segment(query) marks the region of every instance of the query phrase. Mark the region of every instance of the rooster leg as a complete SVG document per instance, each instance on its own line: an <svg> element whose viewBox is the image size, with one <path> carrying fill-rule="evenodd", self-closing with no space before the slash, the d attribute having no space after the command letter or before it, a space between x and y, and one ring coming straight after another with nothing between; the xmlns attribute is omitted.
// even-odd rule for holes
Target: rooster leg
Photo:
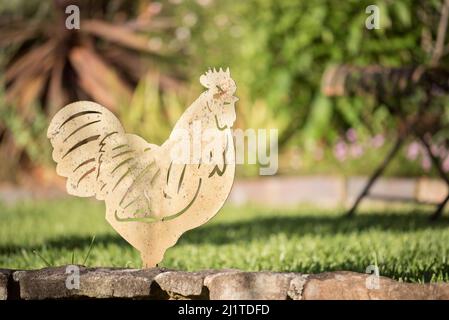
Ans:
<svg viewBox="0 0 449 320"><path fill-rule="evenodd" d="M141 251L142 267L145 268L152 268L157 267L157 265L160 261L161 259L156 258L150 254L146 254L142 252Z"/></svg>

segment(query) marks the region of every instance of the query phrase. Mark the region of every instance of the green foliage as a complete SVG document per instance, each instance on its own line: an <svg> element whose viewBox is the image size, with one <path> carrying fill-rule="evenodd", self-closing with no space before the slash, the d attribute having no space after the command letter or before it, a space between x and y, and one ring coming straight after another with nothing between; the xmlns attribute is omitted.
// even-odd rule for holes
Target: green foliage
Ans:
<svg viewBox="0 0 449 320"><path fill-rule="evenodd" d="M412 282L449 281L447 258L449 251L449 220L445 216L435 224L428 221L428 213L412 207L402 207L384 212L377 210L365 210L351 220L342 217L340 211L308 208L297 210L279 210L250 207L235 208L228 206L209 223L182 236L178 244L167 251L161 267L191 270L215 268L237 268L245 270L265 270L313 273L337 270L350 270L364 273L367 266L377 262L381 275ZM84 258L90 253L87 264L91 266L140 267L139 253L117 235L105 220L103 204L86 200L76 199L34 203L24 203L13 206L0 206L0 266L7 268L30 269L44 267L45 263L38 255L34 254L33 249L51 265L69 264L74 255L76 263L82 263ZM94 234L95 242L91 245Z"/></svg>
<svg viewBox="0 0 449 320"><path fill-rule="evenodd" d="M15 147L25 151L28 160L33 163L46 164L50 163L51 155L50 145L46 136L48 120L43 111L37 106L29 107L35 110L30 118L26 119L19 114L20 112L5 101L3 91L0 91L0 131L6 129L7 133L3 133L3 144L6 136L9 135L14 138L6 143L14 142ZM12 149L10 145L0 150L0 155L2 158L2 165L0 168L0 177L11 179L13 182L16 178L16 174L19 164L19 160L16 153Z"/></svg>
<svg viewBox="0 0 449 320"><path fill-rule="evenodd" d="M322 0L315 1L297 0L278 1L274 0L251 0L236 2L215 2L203 8L188 0L180 11L184 15L192 11L199 17L198 22L192 29L191 51L193 56L199 57L198 70L189 65L190 72L194 74L210 65L230 66L239 86L238 96L249 95L238 104L240 112L244 115L250 104L258 102L259 108L269 108L264 113L271 115L264 126L274 126L280 130L281 141L293 137L292 142L311 147L321 138L331 142L340 133L352 126L365 135L387 131L395 125L390 116L386 118L385 111L368 99L353 98L342 101L331 101L320 94L320 82L324 71L329 65L346 63L358 65L379 64L386 66L398 66L424 64L429 60L428 44L423 43L424 35L434 39L441 1L424 2L416 0L402 0L398 1L380 0L375 2L355 0L344 1ZM368 30L365 26L365 21L369 15L365 11L366 7L373 4L380 8L380 29ZM243 127L254 127L260 125L260 121L244 116Z"/></svg>
<svg viewBox="0 0 449 320"><path fill-rule="evenodd" d="M120 109L120 119L127 131L141 136L151 143L162 144L168 137L174 125L185 109L189 105L180 96L176 91L160 91L158 85L158 81L148 76L140 81L134 93L130 105L124 106Z"/></svg>
<svg viewBox="0 0 449 320"><path fill-rule="evenodd" d="M369 98L350 98L328 99L320 93L321 78L327 67L337 64L400 66L427 64L429 60L436 33L442 1L400 0L396 1L380 0L374 2L367 0L336 1L332 0L286 0L208 1L187 0L180 2L163 3L163 15L171 18L164 22L173 27L175 33L164 33L152 40L158 40L177 54L175 64L159 66L163 72L169 70L184 76L187 92L172 92L160 89L156 81L146 78L142 79L134 94L132 103L119 111L127 131L141 135L153 143L162 143L167 138L174 123L180 115L202 90L198 82L198 76L211 66L229 66L238 85L237 128L278 128L281 143L299 146L309 153L318 145L327 147L349 128L355 128L361 138L371 136L378 132L387 133L397 125L385 108ZM28 123L14 119L16 113L2 111L2 117L8 117L8 126L14 127L20 144L26 144L31 151L33 160L41 156L36 146L44 146L41 140L31 141L43 122ZM34 19L42 19L51 6L44 2L18 0L2 3L0 11L13 14L19 10L25 10ZM368 30L364 25L369 14L365 12L366 7L375 4L380 8L380 29ZM413 107L414 101L412 96L407 104ZM436 101L436 105L447 104L444 100ZM443 60L443 65L447 65L448 60L446 55ZM149 35L159 34L157 28ZM0 64L4 50L0 49ZM115 12L112 5L110 11Z"/></svg>
<svg viewBox="0 0 449 320"><path fill-rule="evenodd" d="M36 108L37 111L32 121L27 121L17 114L17 110L10 107L0 107L0 119L15 137L15 143L26 152L32 162L41 163L47 163L50 158L50 154L49 143L46 134L48 123L46 116Z"/></svg>

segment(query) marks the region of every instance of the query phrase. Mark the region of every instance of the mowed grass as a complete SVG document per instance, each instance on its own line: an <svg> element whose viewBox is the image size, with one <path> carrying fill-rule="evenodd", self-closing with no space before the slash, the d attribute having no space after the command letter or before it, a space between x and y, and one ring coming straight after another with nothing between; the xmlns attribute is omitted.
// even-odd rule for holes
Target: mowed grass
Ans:
<svg viewBox="0 0 449 320"><path fill-rule="evenodd" d="M428 222L429 213L412 208L400 208L393 211L366 210L352 219L342 218L340 210L329 210L306 208L287 210L250 207L233 208L228 206L208 223L183 235L175 247L168 250L160 266L186 270L196 270L214 268L235 268L254 271L263 270L315 273L338 270L364 272L369 265L378 265L381 275L412 282L449 281L449 265L447 259L449 252L449 220L446 216L436 223ZM103 203L81 199L41 202L29 202L12 206L0 205L0 268L34 269L46 266L39 254L52 265L72 264L72 254L75 263L81 264L88 253L92 238L96 237L86 266L140 267L139 253L117 235L105 220Z"/></svg>

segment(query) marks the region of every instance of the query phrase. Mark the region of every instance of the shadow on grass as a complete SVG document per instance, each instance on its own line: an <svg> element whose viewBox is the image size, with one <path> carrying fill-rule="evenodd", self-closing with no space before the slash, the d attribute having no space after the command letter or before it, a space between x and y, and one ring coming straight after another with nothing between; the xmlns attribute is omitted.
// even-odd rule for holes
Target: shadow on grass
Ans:
<svg viewBox="0 0 449 320"><path fill-rule="evenodd" d="M395 214L375 213L363 214L350 218L334 215L307 215L293 216L263 217L240 221L211 223L186 233L179 241L179 245L186 244L197 244L208 243L217 245L266 237L282 233L288 236L319 235L325 235L345 234L370 230L382 230L396 232L409 232L424 229L437 229L449 227L449 217L443 217L436 222L430 222L428 213L420 212L415 212L408 214ZM81 249L89 247L91 240L91 236L73 236L62 237L50 240L42 244L22 246L4 244L0 244L0 254L13 254L25 250L30 250L42 248L55 249ZM95 247L103 247L109 245L126 246L127 242L118 235L114 234L101 234L96 236Z"/></svg>
<svg viewBox="0 0 449 320"><path fill-rule="evenodd" d="M9 254L13 254L21 252L23 250L30 252L35 249L39 251L44 248L48 249L61 250L63 249L68 251L85 249L89 248L92 240L92 236L86 236L70 235L49 240L42 244L31 245L29 244L21 246L22 245L8 245L0 244L0 255ZM110 245L126 246L127 242L118 235L112 234L103 234L95 236L94 248L103 247Z"/></svg>
<svg viewBox="0 0 449 320"><path fill-rule="evenodd" d="M255 238L262 238L274 234L282 233L288 236L317 235L325 235L345 234L370 230L380 230L396 232L409 232L427 229L440 229L449 227L449 217L443 217L439 220L435 222L430 221L428 212L415 212L408 214L396 214L374 213L357 215L351 218L335 215L312 215L269 217L263 217L259 219L254 219L246 221L238 221L227 223L216 223L205 226L189 232L180 240L180 243L205 243L222 244Z"/></svg>

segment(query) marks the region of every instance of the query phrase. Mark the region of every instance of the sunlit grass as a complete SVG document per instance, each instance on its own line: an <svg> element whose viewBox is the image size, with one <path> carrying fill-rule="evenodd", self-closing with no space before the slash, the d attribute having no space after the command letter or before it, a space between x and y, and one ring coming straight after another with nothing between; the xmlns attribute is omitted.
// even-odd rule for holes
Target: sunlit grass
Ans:
<svg viewBox="0 0 449 320"><path fill-rule="evenodd" d="M377 263L381 274L406 281L421 282L449 280L449 266L447 260L449 252L449 219L445 217L436 223L428 222L429 212L422 212L409 207L392 211L366 210L352 219L342 218L341 211L306 208L291 210L264 209L253 207L234 208L226 206L212 221L197 229L187 232L174 247L168 250L161 266L169 268L192 270L215 268L235 268L247 270L267 270L315 273L336 270L348 270L364 272L369 265ZM0 268L34 269L44 267L45 263L39 254L51 265L70 264L74 255L75 263L82 263L88 252L92 237L96 238L86 264L92 266L140 267L139 253L117 235L105 220L103 203L79 199L17 204L13 206L0 206Z"/></svg>

